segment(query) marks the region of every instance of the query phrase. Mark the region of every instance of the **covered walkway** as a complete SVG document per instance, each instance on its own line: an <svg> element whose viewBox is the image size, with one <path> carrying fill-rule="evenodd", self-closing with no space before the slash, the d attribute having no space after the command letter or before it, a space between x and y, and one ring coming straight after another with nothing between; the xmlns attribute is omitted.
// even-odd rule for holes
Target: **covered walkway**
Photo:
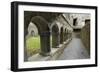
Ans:
<svg viewBox="0 0 100 73"><path fill-rule="evenodd" d="M82 42L80 38L74 37L73 37L71 42L67 45L63 53L59 56L58 60L66 60L69 59L67 60L74 59L85 59L89 58L88 52L87 51Z"/></svg>

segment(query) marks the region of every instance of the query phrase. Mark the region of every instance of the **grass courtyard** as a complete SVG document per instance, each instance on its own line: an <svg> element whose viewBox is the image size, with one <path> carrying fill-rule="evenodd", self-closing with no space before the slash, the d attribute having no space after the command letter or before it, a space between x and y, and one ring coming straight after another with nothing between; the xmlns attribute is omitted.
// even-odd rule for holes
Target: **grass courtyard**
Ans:
<svg viewBox="0 0 100 73"><path fill-rule="evenodd" d="M30 56L39 52L40 48L40 36L36 36L34 37L35 36L27 38L26 43L27 50L28 56Z"/></svg>
<svg viewBox="0 0 100 73"><path fill-rule="evenodd" d="M40 52L40 45L41 47L40 42L40 36L35 36L27 38L26 42L27 52L28 56L31 56L35 54ZM50 37L50 41L52 41L52 37ZM53 43L51 42L50 42L51 44Z"/></svg>
<svg viewBox="0 0 100 73"><path fill-rule="evenodd" d="M27 46L26 44L27 48L32 49L39 49L40 47L40 36L35 36L37 37L29 37L26 42Z"/></svg>

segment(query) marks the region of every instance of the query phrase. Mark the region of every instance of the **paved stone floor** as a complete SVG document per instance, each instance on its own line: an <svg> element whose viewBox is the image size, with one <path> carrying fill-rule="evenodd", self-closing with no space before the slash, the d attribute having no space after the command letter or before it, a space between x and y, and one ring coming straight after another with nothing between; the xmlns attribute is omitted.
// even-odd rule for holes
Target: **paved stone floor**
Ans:
<svg viewBox="0 0 100 73"><path fill-rule="evenodd" d="M65 60L78 59L85 59L89 58L88 52L87 51L82 42L80 38L73 37L72 41L67 45L64 51L58 59L59 60Z"/></svg>

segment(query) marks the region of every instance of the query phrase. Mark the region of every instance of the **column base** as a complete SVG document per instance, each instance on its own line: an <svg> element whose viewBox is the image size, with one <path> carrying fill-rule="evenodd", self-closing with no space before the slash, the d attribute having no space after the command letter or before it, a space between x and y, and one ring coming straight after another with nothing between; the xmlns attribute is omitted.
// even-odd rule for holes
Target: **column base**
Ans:
<svg viewBox="0 0 100 73"><path fill-rule="evenodd" d="M59 46L54 46L56 47L51 47L54 48L59 48Z"/></svg>
<svg viewBox="0 0 100 73"><path fill-rule="evenodd" d="M43 56L50 56L50 53L46 53L40 52L39 54Z"/></svg>

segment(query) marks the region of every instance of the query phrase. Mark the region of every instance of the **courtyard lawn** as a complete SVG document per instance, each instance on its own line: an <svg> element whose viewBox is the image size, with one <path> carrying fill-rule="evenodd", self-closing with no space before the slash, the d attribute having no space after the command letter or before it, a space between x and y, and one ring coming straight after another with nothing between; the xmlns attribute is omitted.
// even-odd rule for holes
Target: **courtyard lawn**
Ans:
<svg viewBox="0 0 100 73"><path fill-rule="evenodd" d="M37 37L29 37L26 41L26 47L29 49L40 49L40 36L35 36ZM50 41L51 39L50 43L52 44L52 36L50 36Z"/></svg>
<svg viewBox="0 0 100 73"><path fill-rule="evenodd" d="M40 36L35 36L27 38L26 42L27 52L28 56L31 56L35 54L40 52ZM52 44L52 36L50 36L50 44Z"/></svg>
<svg viewBox="0 0 100 73"><path fill-rule="evenodd" d="M40 46L40 36L36 36L34 37L29 37L26 41L27 52L29 56L30 56L39 52Z"/></svg>

